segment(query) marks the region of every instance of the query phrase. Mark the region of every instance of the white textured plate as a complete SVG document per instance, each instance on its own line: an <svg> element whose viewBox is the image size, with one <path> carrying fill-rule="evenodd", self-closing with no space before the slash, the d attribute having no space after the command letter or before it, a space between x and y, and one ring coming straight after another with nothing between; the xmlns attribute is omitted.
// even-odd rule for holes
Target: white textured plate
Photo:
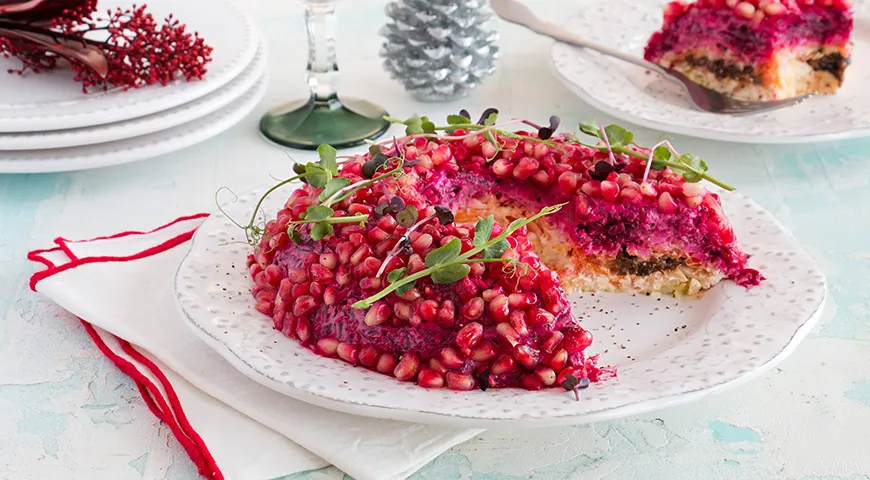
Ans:
<svg viewBox="0 0 870 480"><path fill-rule="evenodd" d="M551 62L558 76L568 88L589 104L622 120L662 131L715 140L749 143L793 143L827 141L870 135L870 39L870 2L864 1L855 4L854 48L852 65L848 68L842 89L836 95L816 97L802 104L768 113L743 116L732 116L696 111L678 87L650 72L614 59L558 42L551 48ZM650 35L661 27L663 0L616 0L584 9L566 23L566 27L590 40L614 47L642 58L643 50Z"/></svg>
<svg viewBox="0 0 870 480"><path fill-rule="evenodd" d="M572 294L572 309L596 336L590 353L601 353L601 363L618 366L618 377L583 390L580 402L561 388L532 392L516 389L458 392L446 389L429 390L335 360L318 356L272 328L272 320L255 311L246 266L247 245L229 244L245 237L222 213L211 215L198 230L174 280L177 302L188 324L213 348L246 375L270 388L315 405L364 416L466 427L527 426L550 426L589 422L625 416L691 401L736 385L767 370L793 351L819 317L826 297L826 281L811 257L769 212L739 194L724 195L725 209L747 251L753 255L751 263L768 278L759 287L747 290L726 280L698 299L656 298L621 294ZM248 215L260 193L244 195L239 202L225 205L227 213L238 220ZM265 203L265 211L273 213L280 209L292 188L274 193Z"/></svg>
<svg viewBox="0 0 870 480"><path fill-rule="evenodd" d="M56 131L21 133L0 133L0 151L19 150L45 150L97 144L132 138L162 131L205 117L226 106L246 93L265 73L267 53L262 43L255 57L242 73L228 84L205 96L177 107L153 114L129 120L114 123L83 128Z"/></svg>
<svg viewBox="0 0 870 480"><path fill-rule="evenodd" d="M204 141L232 127L250 113L258 104L265 92L268 81L268 72L252 88L227 106L207 116L171 129L134 138L101 144L48 150L0 152L0 173L36 173L70 171L104 167L134 162L173 152Z"/></svg>
<svg viewBox="0 0 870 480"><path fill-rule="evenodd" d="M256 54L258 36L252 19L230 0L148 0L147 9L158 19L162 19L171 13L187 25L189 32L197 31L214 50L205 79L188 82L180 80L165 87L157 85L124 91L120 89L84 94L70 71L62 68L51 72L21 76L5 73L8 68L18 68L20 64L16 59L0 59L0 92L15 92L15 95L0 95L0 132L27 132L57 130L105 124L143 116L175 107L203 96L223 86L239 75ZM119 7L129 8L132 4L125 0L100 0L100 12Z"/></svg>

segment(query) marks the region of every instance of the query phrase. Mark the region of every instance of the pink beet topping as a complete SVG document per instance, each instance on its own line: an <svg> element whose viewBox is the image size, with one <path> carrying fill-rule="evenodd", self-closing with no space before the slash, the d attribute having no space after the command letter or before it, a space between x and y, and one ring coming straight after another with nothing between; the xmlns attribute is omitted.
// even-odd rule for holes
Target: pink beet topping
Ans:
<svg viewBox="0 0 870 480"><path fill-rule="evenodd" d="M666 17L665 27L650 38L644 54L646 59L654 62L670 51L678 53L690 48L708 48L721 52L727 51L739 55L744 62L757 64L768 61L776 49L807 44L840 44L847 43L853 27L852 13L847 9L823 8L815 5L789 10L778 16L767 15L759 22L740 15L726 6L721 8L693 5L673 18Z"/></svg>

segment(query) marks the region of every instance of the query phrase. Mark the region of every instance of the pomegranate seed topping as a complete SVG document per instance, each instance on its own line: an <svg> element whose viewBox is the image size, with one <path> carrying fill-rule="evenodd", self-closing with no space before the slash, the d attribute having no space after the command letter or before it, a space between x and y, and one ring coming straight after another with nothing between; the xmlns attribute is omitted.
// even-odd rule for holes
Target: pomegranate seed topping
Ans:
<svg viewBox="0 0 870 480"><path fill-rule="evenodd" d="M478 319L482 315L484 308L485 304L484 300L480 297L474 297L463 305L461 313L463 317L467 319L474 320Z"/></svg>
<svg viewBox="0 0 870 480"><path fill-rule="evenodd" d="M436 320L438 312L438 303L432 300L425 300L418 306L417 312L425 321L432 322Z"/></svg>
<svg viewBox="0 0 870 480"><path fill-rule="evenodd" d="M291 282L296 283L301 283L307 281L307 276L305 270L300 268L292 267L287 270L287 277Z"/></svg>
<svg viewBox="0 0 870 480"><path fill-rule="evenodd" d="M538 170L539 164L537 160L533 158L529 157L523 157L519 162L513 171L513 176L521 180L524 180L528 178Z"/></svg>
<svg viewBox="0 0 870 480"><path fill-rule="evenodd" d="M336 352L340 342L338 340L331 338L323 338L317 341L316 345L318 352L324 355L331 357L336 355Z"/></svg>
<svg viewBox="0 0 870 480"><path fill-rule="evenodd" d="M417 382L419 386L426 388L442 388L444 385L444 378L440 372L430 369L425 369L425 368L419 371Z"/></svg>
<svg viewBox="0 0 870 480"><path fill-rule="evenodd" d="M495 345L491 341L487 340L482 340L472 351L471 359L475 361L488 361L494 359L498 354Z"/></svg>
<svg viewBox="0 0 870 480"><path fill-rule="evenodd" d="M545 386L551 386L555 384L556 378L556 374L552 368L543 365L539 365L535 370L534 374L541 384Z"/></svg>
<svg viewBox="0 0 870 480"><path fill-rule="evenodd" d="M531 346L525 345L520 345L515 348L514 355L518 362L527 369L532 370L537 366L540 361L540 352Z"/></svg>
<svg viewBox="0 0 870 480"><path fill-rule="evenodd" d="M496 330L501 337L509 344L513 347L517 346L521 340L519 335L516 331L510 324L505 322L506 323L500 323L496 326Z"/></svg>
<svg viewBox="0 0 870 480"><path fill-rule="evenodd" d="M575 173L570 171L566 171L558 177L558 185L561 191L567 194L573 194L577 191L578 185L578 179Z"/></svg>
<svg viewBox="0 0 870 480"><path fill-rule="evenodd" d="M542 159L550 153L550 147L543 143L536 143L534 149L534 154L535 158L539 160Z"/></svg>
<svg viewBox="0 0 870 480"><path fill-rule="evenodd" d="M443 365L439 359L434 357L429 359L429 368L443 374L447 372L447 368Z"/></svg>
<svg viewBox="0 0 870 480"><path fill-rule="evenodd" d="M470 266L470 270L469 277L478 277L482 276L485 272L485 267L483 263L476 262L469 265Z"/></svg>
<svg viewBox="0 0 870 480"><path fill-rule="evenodd" d="M355 267L355 273L359 276L372 276L376 275L380 268L382 263L381 260L374 257L368 257Z"/></svg>
<svg viewBox="0 0 870 480"><path fill-rule="evenodd" d="M303 343L307 343L311 336L311 330L309 321L305 318L299 318L297 321L296 333L299 340Z"/></svg>
<svg viewBox="0 0 870 480"><path fill-rule="evenodd" d="M511 355L507 354L502 354L492 365L491 369L491 373L497 375L507 373L514 371L516 367L516 363L514 359Z"/></svg>
<svg viewBox="0 0 870 480"><path fill-rule="evenodd" d="M591 197L594 198L600 197L602 195L601 188L601 182L595 180L591 180L584 183L581 187L582 192Z"/></svg>
<svg viewBox="0 0 870 480"><path fill-rule="evenodd" d="M532 181L540 186L545 187L549 186L552 183L551 176L547 171L543 170L538 170L531 177Z"/></svg>
<svg viewBox="0 0 870 480"><path fill-rule="evenodd" d="M310 265L309 270L309 274L312 281L322 283L328 283L332 281L334 275L332 271L319 263Z"/></svg>
<svg viewBox="0 0 870 480"><path fill-rule="evenodd" d="M277 295L277 291L274 288L266 287L264 288L259 288L257 293L255 296L256 300L261 301L270 302L274 301Z"/></svg>
<svg viewBox="0 0 870 480"><path fill-rule="evenodd" d="M565 368L566 364L567 364L569 353L563 348L552 353L547 359L546 363L556 371L560 371Z"/></svg>
<svg viewBox="0 0 870 480"><path fill-rule="evenodd" d="M371 215L373 212L373 207L366 205L358 203L353 203L348 206L348 211L351 215L362 214Z"/></svg>
<svg viewBox="0 0 870 480"><path fill-rule="evenodd" d="M494 174L499 177L504 178L508 177L511 173L513 169L513 165L511 161L506 159L500 159L495 161L492 165L492 169Z"/></svg>
<svg viewBox="0 0 870 480"><path fill-rule="evenodd" d="M543 388L542 384L535 375L531 375L525 374L520 379L520 386L527 390L539 390Z"/></svg>
<svg viewBox="0 0 870 480"><path fill-rule="evenodd" d="M456 343L460 348L470 349L476 345L481 339L483 331L483 327L480 323L472 322L463 327L457 332Z"/></svg>
<svg viewBox="0 0 870 480"><path fill-rule="evenodd" d="M564 333L564 337L563 346L572 354L579 353L592 344L593 337L591 333L587 330L580 328L579 329L566 331Z"/></svg>
<svg viewBox="0 0 870 480"><path fill-rule="evenodd" d="M358 357L360 363L365 366L374 368L377 365L380 354L379 350L376 348L371 346L367 346L362 348L359 352Z"/></svg>
<svg viewBox="0 0 870 480"><path fill-rule="evenodd" d="M461 368L464 364L464 360L460 356L454 349L448 347L444 347L441 352L441 359L442 363L446 368L451 369L457 369Z"/></svg>
<svg viewBox="0 0 870 480"><path fill-rule="evenodd" d="M394 374L397 379L401 381L411 381L416 377L420 364L419 358L416 352L412 351L408 351L402 356L394 370Z"/></svg>
<svg viewBox="0 0 870 480"><path fill-rule="evenodd" d="M474 378L469 374L451 372L446 373L447 387L453 390L468 391L474 389L475 383Z"/></svg>
<svg viewBox="0 0 870 480"><path fill-rule="evenodd" d="M619 199L621 203L638 204L643 201L643 197L640 192L636 189L631 187L627 187L620 190L619 195Z"/></svg>
<svg viewBox="0 0 870 480"><path fill-rule="evenodd" d="M432 162L435 166L439 166L444 164L452 159L452 155L449 145L439 145L430 156L431 156Z"/></svg>
<svg viewBox="0 0 870 480"><path fill-rule="evenodd" d="M482 297L486 302L490 302L498 296L504 293L503 288L499 287L489 289L482 291Z"/></svg>
<svg viewBox="0 0 870 480"><path fill-rule="evenodd" d="M559 331L553 331L546 339L541 345L541 349L546 352L551 352L560 345L564 338L564 334Z"/></svg>
<svg viewBox="0 0 870 480"><path fill-rule="evenodd" d="M381 278L377 277L365 277L359 281L359 285L362 290L367 291L373 291L378 290L382 288L382 282Z"/></svg>
<svg viewBox="0 0 870 480"><path fill-rule="evenodd" d="M509 319L510 324L518 334L522 337L528 336L529 332L527 325L525 312L518 310L516 310L511 312Z"/></svg>
<svg viewBox="0 0 870 480"><path fill-rule="evenodd" d="M411 308L409 303L405 302L396 302L393 306L393 310L396 316L397 317L403 320L409 320L410 316L410 310Z"/></svg>
<svg viewBox="0 0 870 480"><path fill-rule="evenodd" d="M387 321L390 315L390 309L388 304L383 301L376 301L366 314L364 321L368 326L374 326L379 325Z"/></svg>
<svg viewBox="0 0 870 480"><path fill-rule="evenodd" d="M488 310L493 320L497 323L508 321L509 313L508 297L504 295L499 295L489 302Z"/></svg>
<svg viewBox="0 0 870 480"><path fill-rule="evenodd" d="M559 314L568 307L567 302L564 297L560 292L554 289L542 291L542 300L547 310L553 314Z"/></svg>
<svg viewBox="0 0 870 480"><path fill-rule="evenodd" d="M374 244L378 243L388 238L390 235L389 233L377 227L375 227L368 231L367 236L369 241ZM391 217L381 217L384 218L393 218Z"/></svg>
<svg viewBox="0 0 870 480"><path fill-rule="evenodd" d="M274 306L272 302L263 301L256 303L255 309L259 312L265 315L271 316L273 314Z"/></svg>
<svg viewBox="0 0 870 480"><path fill-rule="evenodd" d="M345 265L341 265L338 269L335 275L335 279L338 284L344 286L349 284L351 280L351 271Z"/></svg>
<svg viewBox="0 0 870 480"><path fill-rule="evenodd" d="M351 256L355 250L355 246L349 242L345 242L337 245L335 249L339 257L339 262L344 265L350 261Z"/></svg>
<svg viewBox="0 0 870 480"><path fill-rule="evenodd" d="M692 209L696 209L697 208L701 205L703 201L703 197L701 196L689 196L691 197L686 197L685 202L688 207Z"/></svg>
<svg viewBox="0 0 870 480"><path fill-rule="evenodd" d="M386 215L378 219L376 226L387 233L392 233L395 229L397 225L397 222L394 216Z"/></svg>
<svg viewBox="0 0 870 480"><path fill-rule="evenodd" d="M328 252L320 255L319 260L320 265L330 270L332 270L336 268L338 264L338 255L332 252Z"/></svg>
<svg viewBox="0 0 870 480"><path fill-rule="evenodd" d="M441 303L437 316L437 321L438 325L445 329L449 329L453 327L455 323L455 304L450 300L446 300Z"/></svg>
<svg viewBox="0 0 870 480"><path fill-rule="evenodd" d="M615 202L619 194L620 187L617 183L610 181L602 181L600 187L601 191L601 195L606 201L611 202Z"/></svg>
<svg viewBox="0 0 870 480"><path fill-rule="evenodd" d="M481 144L481 154L485 159L489 159L493 158L497 155L498 151L496 147L495 147L491 142L487 141Z"/></svg>
<svg viewBox="0 0 870 480"><path fill-rule="evenodd" d="M513 293L508 296L508 303L511 308L517 308L524 309L537 303L537 295L531 292L524 293Z"/></svg>
<svg viewBox="0 0 870 480"><path fill-rule="evenodd" d="M351 255L350 260L351 265L356 265L360 264L363 260L372 255L372 249L367 245L362 245Z"/></svg>
<svg viewBox="0 0 870 480"><path fill-rule="evenodd" d="M396 359L395 355L388 353L383 353L378 360L376 367L377 371L383 374L392 375L398 363Z"/></svg>
<svg viewBox="0 0 870 480"><path fill-rule="evenodd" d="M656 198L658 194L658 190L652 182L647 181L640 184L640 192L644 197L649 199Z"/></svg>
<svg viewBox="0 0 870 480"><path fill-rule="evenodd" d="M421 255L413 254L409 257L408 266L408 275L412 274L417 273L427 268L424 261L420 256Z"/></svg>
<svg viewBox="0 0 870 480"><path fill-rule="evenodd" d="M324 290L323 297L323 301L325 305L329 306L337 304L338 291L335 287L329 286Z"/></svg>
<svg viewBox="0 0 870 480"><path fill-rule="evenodd" d="M276 265L269 265L264 270L266 281L269 285L276 287L280 284L280 282L283 277L283 273L280 267Z"/></svg>
<svg viewBox="0 0 870 480"><path fill-rule="evenodd" d="M293 314L287 313L284 318L284 325L282 331L284 335L290 338L295 338L297 330L297 318L292 315Z"/></svg>
<svg viewBox="0 0 870 480"><path fill-rule="evenodd" d="M426 250L430 248L433 243L434 239L431 234L420 234L412 243L412 248L416 254L423 254Z"/></svg>
<svg viewBox="0 0 870 480"><path fill-rule="evenodd" d="M298 317L303 316L309 313L316 308L316 304L315 299L309 295L304 295L296 299L293 306L293 314Z"/></svg>
<svg viewBox="0 0 870 480"><path fill-rule="evenodd" d="M458 294L460 298L463 302L466 302L478 295L478 288L474 281L471 278L465 277L458 282L454 284Z"/></svg>
<svg viewBox="0 0 870 480"><path fill-rule="evenodd" d="M707 192L704 186L699 183L693 183L687 182L682 185L682 192L685 197L700 196Z"/></svg>
<svg viewBox="0 0 870 480"><path fill-rule="evenodd" d="M337 348L336 352L340 358L351 364L356 364L358 361L358 354L359 350L356 345L349 344L345 343L340 343Z"/></svg>
<svg viewBox="0 0 870 480"><path fill-rule="evenodd" d="M295 298L305 295L309 293L311 284L307 282L306 283L302 283L294 285L291 290L291 296Z"/></svg>
<svg viewBox="0 0 870 480"><path fill-rule="evenodd" d="M407 301L413 301L421 298L421 293L417 288L413 288L402 294L397 297Z"/></svg>
<svg viewBox="0 0 870 480"><path fill-rule="evenodd" d="M667 214L671 214L676 213L679 209L678 204L674 200L669 192L662 192L658 199L658 207L660 211Z"/></svg>

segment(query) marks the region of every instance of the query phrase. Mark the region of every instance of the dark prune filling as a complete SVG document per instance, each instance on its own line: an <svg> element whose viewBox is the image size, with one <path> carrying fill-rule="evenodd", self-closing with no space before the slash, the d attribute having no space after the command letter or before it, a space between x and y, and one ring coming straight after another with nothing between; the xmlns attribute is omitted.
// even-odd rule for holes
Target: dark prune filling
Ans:
<svg viewBox="0 0 870 480"><path fill-rule="evenodd" d="M629 254L623 249L616 257L613 262L613 266L619 275L629 275L646 276L656 272L667 271L686 263L683 258L660 257L644 260Z"/></svg>
<svg viewBox="0 0 870 480"><path fill-rule="evenodd" d="M719 78L731 78L741 80L757 81L758 80L754 73L754 68L750 65L741 66L731 63L727 63L722 59L711 60L704 57L699 58L689 54L685 59L687 63L694 67L706 68Z"/></svg>

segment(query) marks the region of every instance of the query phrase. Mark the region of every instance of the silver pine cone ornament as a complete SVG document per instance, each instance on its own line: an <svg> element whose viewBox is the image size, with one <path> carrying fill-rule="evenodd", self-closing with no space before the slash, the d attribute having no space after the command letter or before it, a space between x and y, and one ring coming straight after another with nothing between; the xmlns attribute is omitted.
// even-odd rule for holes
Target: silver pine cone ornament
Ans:
<svg viewBox="0 0 870 480"><path fill-rule="evenodd" d="M423 101L447 101L463 97L495 71L494 61L498 58L497 32L488 26L492 14L485 0L393 0L386 6L386 13L390 20L380 32L385 38L380 54L384 59L384 66L393 78L399 80L414 98Z"/></svg>

